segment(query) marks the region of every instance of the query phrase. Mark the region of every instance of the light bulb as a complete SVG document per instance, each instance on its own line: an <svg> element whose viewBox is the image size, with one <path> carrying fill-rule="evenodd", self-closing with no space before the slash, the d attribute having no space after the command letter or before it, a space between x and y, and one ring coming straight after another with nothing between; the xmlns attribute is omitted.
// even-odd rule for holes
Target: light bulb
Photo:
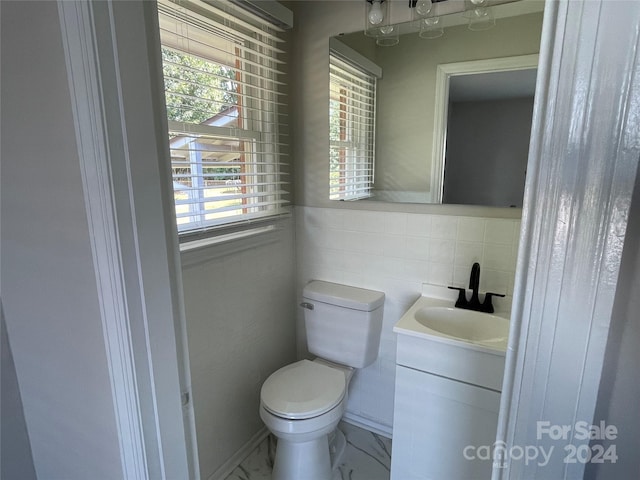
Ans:
<svg viewBox="0 0 640 480"><path fill-rule="evenodd" d="M381 23L384 19L384 15L381 8L381 0L373 0L370 10L368 14L368 19L371 25L377 25Z"/></svg>
<svg viewBox="0 0 640 480"><path fill-rule="evenodd" d="M440 21L440 17L432 17L424 19L424 22L427 27L434 27L438 25Z"/></svg>
<svg viewBox="0 0 640 480"><path fill-rule="evenodd" d="M440 17L429 17L422 20L420 30L419 37L429 39L433 39L441 37L445 33L440 23Z"/></svg>
<svg viewBox="0 0 640 480"><path fill-rule="evenodd" d="M386 26L380 27L380 32L385 35L387 35L393 32L394 30L394 26L392 25L388 25Z"/></svg>
<svg viewBox="0 0 640 480"><path fill-rule="evenodd" d="M488 16L488 11L484 8L477 8L473 10L473 16L478 19Z"/></svg>
<svg viewBox="0 0 640 480"><path fill-rule="evenodd" d="M432 4L431 0L419 0L416 4L416 13L420 16L424 16L428 15L431 10L432 6Z"/></svg>

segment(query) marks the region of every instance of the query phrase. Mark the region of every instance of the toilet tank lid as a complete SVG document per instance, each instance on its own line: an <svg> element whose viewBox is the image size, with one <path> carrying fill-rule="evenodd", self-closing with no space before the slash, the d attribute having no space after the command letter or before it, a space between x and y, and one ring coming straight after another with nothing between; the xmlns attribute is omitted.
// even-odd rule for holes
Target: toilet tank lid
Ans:
<svg viewBox="0 0 640 480"><path fill-rule="evenodd" d="M304 289L303 294L304 298L343 307L364 311L372 311L381 306L384 302L385 294L382 292L350 286L317 280L314 280L307 284Z"/></svg>

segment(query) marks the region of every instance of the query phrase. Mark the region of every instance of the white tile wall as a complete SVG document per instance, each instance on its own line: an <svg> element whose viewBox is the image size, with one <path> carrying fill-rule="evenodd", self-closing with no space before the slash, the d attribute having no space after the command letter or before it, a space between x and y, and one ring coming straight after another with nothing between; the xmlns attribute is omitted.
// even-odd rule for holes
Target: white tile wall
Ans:
<svg viewBox="0 0 640 480"><path fill-rule="evenodd" d="M471 267L475 261L481 264L481 290L512 295L520 225L520 220L435 215L301 207L296 207L296 235L298 274L298 295L309 280L318 279L380 290L386 294L383 328L379 357L374 364L358 372L351 385L348 413L390 431L392 425L396 340L392 327L419 295L424 282L446 286L450 285L467 286ZM298 311L299 353L305 353L302 313Z"/></svg>

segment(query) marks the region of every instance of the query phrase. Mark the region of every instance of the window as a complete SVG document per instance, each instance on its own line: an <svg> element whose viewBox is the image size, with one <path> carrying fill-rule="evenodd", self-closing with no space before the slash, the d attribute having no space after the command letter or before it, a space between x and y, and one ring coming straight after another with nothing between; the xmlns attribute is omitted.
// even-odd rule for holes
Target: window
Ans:
<svg viewBox="0 0 640 480"><path fill-rule="evenodd" d="M329 107L330 125L330 198L336 200L354 200L371 196L374 176L374 145L376 77L355 66L332 53L330 57L330 103Z"/></svg>
<svg viewBox="0 0 640 480"><path fill-rule="evenodd" d="M282 29L229 1L160 0L158 6L174 193L178 229L180 233L205 232L211 228L285 213L288 200L284 137L285 118L281 111L284 102L281 53L283 40L278 36Z"/></svg>

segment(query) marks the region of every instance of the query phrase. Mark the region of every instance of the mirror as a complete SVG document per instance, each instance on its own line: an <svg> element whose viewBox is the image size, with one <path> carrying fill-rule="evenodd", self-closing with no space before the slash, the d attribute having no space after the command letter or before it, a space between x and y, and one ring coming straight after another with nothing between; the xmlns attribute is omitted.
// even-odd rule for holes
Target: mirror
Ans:
<svg viewBox="0 0 640 480"><path fill-rule="evenodd" d="M332 57L336 55L335 44L343 45L340 55L345 60L353 53L359 64L375 65L381 72L376 84L375 117L375 153L373 190L366 200L419 203L444 203L506 207L521 207L528 149L536 70L541 31L544 2L527 0L492 7L496 23L490 30L470 31L468 15L458 13L440 17L443 35L435 38L420 38L418 24L414 22L400 24L400 43L392 47L377 46L374 38L366 37L362 31L331 38Z"/></svg>

